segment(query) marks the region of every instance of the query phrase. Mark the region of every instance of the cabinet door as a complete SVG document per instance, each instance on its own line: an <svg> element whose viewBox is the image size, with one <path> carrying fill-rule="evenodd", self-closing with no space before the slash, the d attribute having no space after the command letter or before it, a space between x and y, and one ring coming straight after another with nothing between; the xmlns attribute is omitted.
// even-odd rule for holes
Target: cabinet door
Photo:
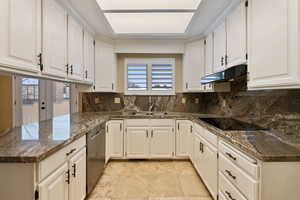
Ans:
<svg viewBox="0 0 300 200"><path fill-rule="evenodd" d="M75 155L70 159L70 175L71 177L69 195L71 200L84 200L86 195L86 148L83 148L82 150Z"/></svg>
<svg viewBox="0 0 300 200"><path fill-rule="evenodd" d="M182 121L177 121L177 126L176 143L176 156L182 157L180 156L187 157L189 156L189 135L192 131L192 123L189 121L184 120Z"/></svg>
<svg viewBox="0 0 300 200"><path fill-rule="evenodd" d="M201 88L200 78L205 75L204 74L204 40L200 40L198 41L189 43L185 46L185 50L183 67L184 81L183 80L185 91L201 91L202 87Z"/></svg>
<svg viewBox="0 0 300 200"><path fill-rule="evenodd" d="M248 31L249 57L249 63L248 67L250 80L248 83L248 88L276 88L294 86L299 85L300 76L299 69L299 41L299 13L299 0L266 0L262 1L258 0L249 1L248 13L249 33Z"/></svg>
<svg viewBox="0 0 300 200"><path fill-rule="evenodd" d="M68 200L69 198L69 189L68 191L69 186L67 182L65 181L67 180L68 164L66 163L58 169L41 183L40 185L39 183L39 192L40 198L38 199L45 200Z"/></svg>
<svg viewBox="0 0 300 200"><path fill-rule="evenodd" d="M71 79L75 79L79 80L83 79L83 29L81 25L77 23L75 19L69 15L68 18L68 58L69 76Z"/></svg>
<svg viewBox="0 0 300 200"><path fill-rule="evenodd" d="M198 135L197 134L196 132L194 135L194 139L193 144L194 142L193 148L194 154L192 158L192 161L198 173L199 173L199 168L200 156L202 155L201 150L200 144L201 146L201 141Z"/></svg>
<svg viewBox="0 0 300 200"><path fill-rule="evenodd" d="M213 73L214 60L214 56L213 51L214 51L213 46L214 48L213 37L213 33L212 33L208 35L205 40L205 75L209 75Z"/></svg>
<svg viewBox="0 0 300 200"><path fill-rule="evenodd" d="M226 47L226 23L224 22L218 26L214 32L214 66L213 71L216 72L222 71L225 69L225 65Z"/></svg>
<svg viewBox="0 0 300 200"><path fill-rule="evenodd" d="M143 158L148 158L149 156L149 139L150 133L148 129L149 128L135 127L128 127L126 133L126 154L127 158L138 158L136 159Z"/></svg>
<svg viewBox="0 0 300 200"><path fill-rule="evenodd" d="M43 0L43 53L44 73L47 74L60 77L67 77L67 67L66 69L67 61L67 13L65 9L54 0Z"/></svg>
<svg viewBox="0 0 300 200"><path fill-rule="evenodd" d="M243 0L234 11L226 18L227 40L227 63L228 61L227 67L236 66L236 65L245 64L246 62L246 8L245 3Z"/></svg>
<svg viewBox="0 0 300 200"><path fill-rule="evenodd" d="M150 152L151 159L152 158L171 158L173 157L175 142L174 132L174 128L172 127L153 127L151 130Z"/></svg>
<svg viewBox="0 0 300 200"><path fill-rule="evenodd" d="M116 77L116 54L115 56L113 45L108 43L97 40L96 42L95 53L95 90L98 92L114 92L116 89L115 81Z"/></svg>
<svg viewBox="0 0 300 200"><path fill-rule="evenodd" d="M201 146L202 144L201 151L201 158L199 162L199 165L200 175L207 187L210 192L214 198L215 199L217 199L218 188L218 184L217 182L218 178L217 173L218 175L218 168L217 149L205 140L201 138L200 137Z"/></svg>
<svg viewBox="0 0 300 200"><path fill-rule="evenodd" d="M39 64L38 56L41 52L41 0L1 0L0 5L0 65L17 69L35 72L39 71Z"/></svg>
<svg viewBox="0 0 300 200"><path fill-rule="evenodd" d="M95 52L94 39L90 33L86 31L84 33L84 80L89 81L87 82L93 83L94 81L94 76L95 58Z"/></svg>
<svg viewBox="0 0 300 200"><path fill-rule="evenodd" d="M108 123L107 134L107 135L109 139L109 145L108 149L109 153L109 157L116 158L122 158L124 155L124 150L123 146L124 142L123 131L123 121L117 121L113 120L115 121L111 121Z"/></svg>

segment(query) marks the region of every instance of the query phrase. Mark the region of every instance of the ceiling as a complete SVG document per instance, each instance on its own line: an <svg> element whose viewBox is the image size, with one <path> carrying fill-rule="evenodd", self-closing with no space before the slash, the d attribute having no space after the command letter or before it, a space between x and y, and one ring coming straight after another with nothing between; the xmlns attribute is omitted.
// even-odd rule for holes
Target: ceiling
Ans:
<svg viewBox="0 0 300 200"><path fill-rule="evenodd" d="M95 32L98 37L107 37L112 39L141 38L177 38L186 39L200 36L207 31L209 27L223 12L227 8L241 0L202 0L199 6L197 6L197 1L199 5L200 0L173 0L175 3L171 6L161 4L159 8L155 3L157 0L152 1L145 6L145 4L131 4L131 5L119 3L118 1L122 2L122 0L115 0L105 1L109 3L101 5L102 9L101 10L96 0L68 0L70 5L74 8ZM143 25L145 20L137 20L141 18L136 11L139 9L145 11L143 17L149 21L151 17L153 25L143 26L143 30L139 29L139 26L124 26L124 21L132 20L136 24L141 23ZM153 20L153 14L157 14L160 10L161 17ZM152 31L157 29L152 27L160 27L160 31ZM187 20L177 20L181 17L185 17ZM178 16L178 11L185 11L181 12L182 16ZM119 16L114 18L113 14L118 14ZM190 2L183 5L182 1ZM133 3L138 1L136 0L127 0L133 2ZM148 13L147 9L152 9L152 11ZM119 11L121 10L126 10L125 13ZM132 13L127 13L133 10L135 11ZM164 26L168 22L168 27ZM117 13L113 11L117 9ZM111 22L115 19L115 23ZM193 8L198 7L197 10ZM111 24L107 21L110 20ZM138 0L140 2L144 0ZM176 17L174 13L177 13ZM123 21L121 20L123 16Z"/></svg>

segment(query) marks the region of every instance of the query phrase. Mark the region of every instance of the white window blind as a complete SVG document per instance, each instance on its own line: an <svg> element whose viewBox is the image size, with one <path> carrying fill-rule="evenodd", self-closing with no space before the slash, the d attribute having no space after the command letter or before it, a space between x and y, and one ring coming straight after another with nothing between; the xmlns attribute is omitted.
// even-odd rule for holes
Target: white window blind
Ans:
<svg viewBox="0 0 300 200"><path fill-rule="evenodd" d="M125 82L127 90L126 89L125 94L142 95L171 95L175 94L175 59L171 58L167 58L165 59L161 58L145 59L133 59L127 58L125 63L126 71L125 78L126 76L126 82Z"/></svg>
<svg viewBox="0 0 300 200"><path fill-rule="evenodd" d="M146 91L148 87L147 86L147 64L128 64L127 67L127 82L128 90L132 90L132 91L136 90L141 91Z"/></svg>
<svg viewBox="0 0 300 200"><path fill-rule="evenodd" d="M152 90L161 90L159 91L173 90L174 85L174 76L173 71L174 73L174 68L172 64L153 64L151 69L152 75L151 73Z"/></svg>

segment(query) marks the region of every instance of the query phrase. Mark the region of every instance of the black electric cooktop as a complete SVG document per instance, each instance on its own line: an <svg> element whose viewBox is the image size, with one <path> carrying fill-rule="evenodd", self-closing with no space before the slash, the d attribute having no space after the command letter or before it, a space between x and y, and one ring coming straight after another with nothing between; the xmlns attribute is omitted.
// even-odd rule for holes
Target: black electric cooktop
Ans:
<svg viewBox="0 0 300 200"><path fill-rule="evenodd" d="M201 118L199 119L218 128L225 131L249 131L264 130L268 130L270 129L263 128L256 125L240 121L230 118Z"/></svg>

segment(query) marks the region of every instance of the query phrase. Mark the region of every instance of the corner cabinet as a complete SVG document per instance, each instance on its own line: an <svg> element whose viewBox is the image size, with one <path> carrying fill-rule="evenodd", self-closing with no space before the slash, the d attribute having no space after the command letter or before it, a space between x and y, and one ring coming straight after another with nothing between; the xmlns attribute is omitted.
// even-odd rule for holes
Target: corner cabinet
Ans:
<svg viewBox="0 0 300 200"><path fill-rule="evenodd" d="M184 92L195 92L200 91L202 90L202 86L200 82L200 80L204 74L204 40L200 40L198 41L190 42L185 45L185 53L183 59L183 79L184 77L183 84L183 88Z"/></svg>
<svg viewBox="0 0 300 200"><path fill-rule="evenodd" d="M299 42L300 38L300 25L299 21L300 3L298 0L249 0L248 15L249 30L248 33L249 55L249 64L248 68L249 72L249 78L248 89L273 89L296 88L300 88L300 75L299 58L300 46Z"/></svg>
<svg viewBox="0 0 300 200"><path fill-rule="evenodd" d="M95 88L94 88L96 92L115 92L116 90L116 66L117 60L113 44L106 42L98 40L96 40L95 53Z"/></svg>
<svg viewBox="0 0 300 200"><path fill-rule="evenodd" d="M41 0L1 0L0 5L0 67L6 67L21 71L36 72L40 71L39 61L39 57L38 57L41 52Z"/></svg>
<svg viewBox="0 0 300 200"><path fill-rule="evenodd" d="M68 39L67 41L68 31L68 15L66 10L59 4L54 0L43 0L43 44L43 54L42 58L44 67L43 72L44 74L59 77L66 77L68 68L67 67L67 45Z"/></svg>

